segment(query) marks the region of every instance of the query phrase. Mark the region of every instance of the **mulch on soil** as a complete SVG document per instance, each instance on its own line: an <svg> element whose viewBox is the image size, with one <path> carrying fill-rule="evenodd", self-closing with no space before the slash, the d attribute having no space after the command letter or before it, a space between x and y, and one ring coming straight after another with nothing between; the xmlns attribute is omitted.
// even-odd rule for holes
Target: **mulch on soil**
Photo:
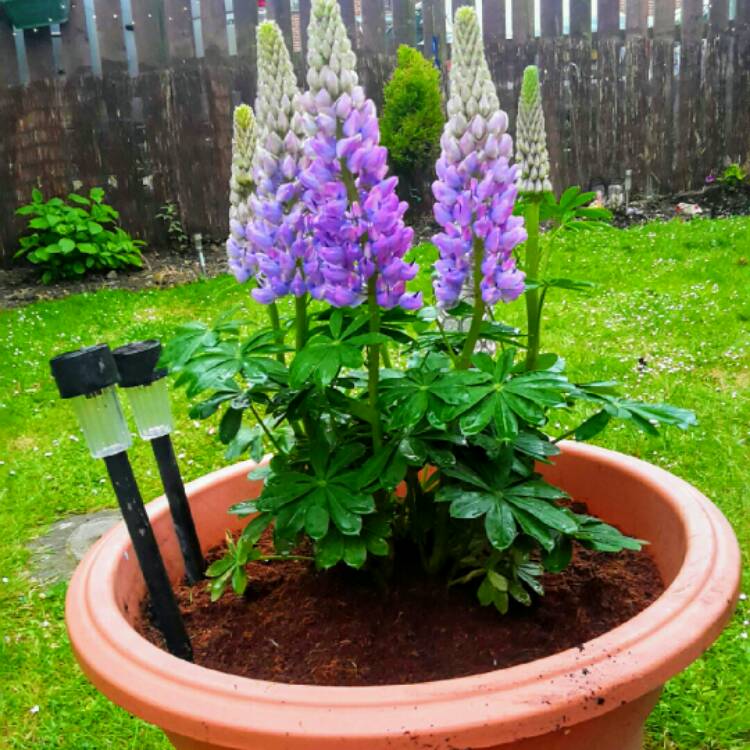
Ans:
<svg viewBox="0 0 750 750"><path fill-rule="evenodd" d="M443 581L426 576L419 566L401 558L387 589L366 575L343 568L322 572L305 562L252 563L247 567L251 581L244 598L228 593L219 602L211 603L205 585L180 588L176 593L192 641L197 665L237 675L282 683L351 686L415 683L477 674L534 660L585 643L633 617L656 599L665 589L655 565L647 553L624 552L614 555L595 553L577 546L571 566L560 575L544 575L545 597L536 597L529 609L516 604L506 616L478 605L473 586L447 588ZM145 608L137 628L151 641L161 646L160 636L145 615Z"/></svg>

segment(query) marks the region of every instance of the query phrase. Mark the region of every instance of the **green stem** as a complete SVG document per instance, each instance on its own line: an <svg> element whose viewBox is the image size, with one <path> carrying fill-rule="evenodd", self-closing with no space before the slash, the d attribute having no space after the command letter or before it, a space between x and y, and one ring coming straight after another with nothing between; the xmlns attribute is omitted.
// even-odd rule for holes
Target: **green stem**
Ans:
<svg viewBox="0 0 750 750"><path fill-rule="evenodd" d="M526 370L533 370L536 365L540 348L541 308L542 302L538 288L527 290L525 294L527 315L528 345L526 357ZM538 282L540 263L539 238L540 200L536 198L530 202L525 216L528 238L525 246L526 250L526 261L525 268L527 279Z"/></svg>
<svg viewBox="0 0 750 750"><path fill-rule="evenodd" d="M374 414L372 426L372 437L373 447L376 452L382 447L382 430L378 408L378 395L380 360L380 346L376 343L368 345L368 386L369 402ZM380 321L379 309L376 296L377 273L372 275L368 282L368 307L370 316L369 323L369 329L371 333L379 333Z"/></svg>
<svg viewBox="0 0 750 750"><path fill-rule="evenodd" d="M252 403L250 403L249 407L258 423L273 446L275 447L279 454L285 454L281 446L267 427L264 421L259 414Z"/></svg>
<svg viewBox="0 0 750 750"><path fill-rule="evenodd" d="M459 361L458 369L468 369L478 340L485 311L485 307L481 291L482 263L484 251L484 242L480 239L475 237L473 245L473 269L472 273L474 304L474 310L469 331L466 338L462 354Z"/></svg>
<svg viewBox="0 0 750 750"><path fill-rule="evenodd" d="M298 555L266 555L259 558L259 560L266 561L283 561L287 560L302 561L312 561L316 558L310 556Z"/></svg>
<svg viewBox="0 0 750 750"><path fill-rule="evenodd" d="M273 301L267 308L272 328L276 334L276 341L279 345L283 345L283 333L281 327L280 317L277 304ZM285 359L283 351L276 354L276 358L281 364L285 364Z"/></svg>
<svg viewBox="0 0 750 750"><path fill-rule="evenodd" d="M427 572L431 575L435 575L439 573L443 567L447 554L447 547L449 536L449 509L447 504L440 504L436 511L436 517L432 550L430 557L427 563Z"/></svg>
<svg viewBox="0 0 750 750"><path fill-rule="evenodd" d="M296 351L299 352L304 346L306 342L308 329L307 316L307 299L306 294L295 298L296 328Z"/></svg>

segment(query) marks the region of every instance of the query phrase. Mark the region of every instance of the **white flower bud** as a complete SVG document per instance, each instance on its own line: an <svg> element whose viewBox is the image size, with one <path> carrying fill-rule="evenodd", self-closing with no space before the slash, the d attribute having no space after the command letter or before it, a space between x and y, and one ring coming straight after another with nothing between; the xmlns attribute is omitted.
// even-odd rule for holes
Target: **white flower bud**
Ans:
<svg viewBox="0 0 750 750"><path fill-rule="evenodd" d="M552 187L549 178L549 158L546 141L546 135L538 72L536 67L530 66L525 70L517 117L517 158L522 172L518 187L522 192L537 193L551 191Z"/></svg>

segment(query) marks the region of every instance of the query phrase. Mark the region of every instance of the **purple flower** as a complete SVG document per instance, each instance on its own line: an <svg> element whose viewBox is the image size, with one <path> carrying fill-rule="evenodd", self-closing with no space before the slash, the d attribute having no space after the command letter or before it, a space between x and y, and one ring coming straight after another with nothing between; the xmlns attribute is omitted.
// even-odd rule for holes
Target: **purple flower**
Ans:
<svg viewBox="0 0 750 750"><path fill-rule="evenodd" d="M441 139L441 155L436 165L438 179L433 183L434 217L443 230L433 238L440 252L434 285L439 305L450 308L458 302L465 287L471 281L476 253L481 253L481 291L483 300L490 305L514 300L524 292L524 274L516 268L513 248L526 239L522 218L511 215L517 194L518 167L509 163L513 150L512 140L506 131L508 122L507 116L500 108L484 56L475 13L462 10L457 16L454 29L454 63L451 73L451 96L447 107L450 115Z"/></svg>
<svg viewBox="0 0 750 750"><path fill-rule="evenodd" d="M305 129L309 137L305 145L307 161L298 176L302 189L299 199L306 212L309 244L305 269L311 295L337 307L358 305L366 299L370 280L374 278L377 303L384 308L402 307L410 310L422 305L421 295L406 292L406 283L417 273L417 267L403 260L413 241L413 230L405 226L403 219L408 204L399 200L395 192L397 178L387 176L387 151L380 143L380 132L375 106L357 83L356 62L337 3L332 0L317 0L312 6L308 51L308 81L311 90L300 98L305 114Z"/></svg>

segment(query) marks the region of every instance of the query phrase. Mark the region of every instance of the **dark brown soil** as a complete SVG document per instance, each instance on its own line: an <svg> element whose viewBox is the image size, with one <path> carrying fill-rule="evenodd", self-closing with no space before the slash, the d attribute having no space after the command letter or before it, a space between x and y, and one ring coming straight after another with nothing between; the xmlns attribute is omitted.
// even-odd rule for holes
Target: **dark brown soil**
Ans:
<svg viewBox="0 0 750 750"><path fill-rule="evenodd" d="M633 617L656 599L664 588L655 564L646 553L600 554L577 548L571 565L563 574L545 576L546 596L537 598L531 607L514 606L506 617L477 604L472 586L448 588L441 582L426 576L418 566L399 565L398 574L385 590L365 575L344 569L318 573L308 562L253 563L247 568L252 580L244 599L230 593L212 605L204 585L180 588L177 593L194 649L196 663L212 669L253 678L286 683L353 686L413 683L477 674L537 659L582 644ZM158 633L144 615L138 628L151 642L162 644Z"/></svg>
<svg viewBox="0 0 750 750"><path fill-rule="evenodd" d="M148 288L164 288L191 282L204 276L194 249L182 250L173 249L147 250L143 255L144 267L91 275L79 280L63 280L47 285L40 284L39 271L30 264L16 266L9 269L0 269L0 309L19 307L34 302L61 298L85 292L93 292L103 289L126 289L136 291ZM225 249L219 244L209 243L205 246L204 257L206 266L205 277L211 278L228 272Z"/></svg>

